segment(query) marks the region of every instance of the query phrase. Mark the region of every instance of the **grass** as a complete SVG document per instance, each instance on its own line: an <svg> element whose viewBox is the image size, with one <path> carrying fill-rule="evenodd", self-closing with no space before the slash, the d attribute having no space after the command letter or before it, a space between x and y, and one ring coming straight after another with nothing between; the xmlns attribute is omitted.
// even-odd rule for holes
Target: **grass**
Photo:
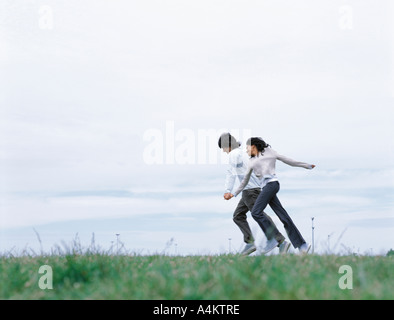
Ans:
<svg viewBox="0 0 394 320"><path fill-rule="evenodd" d="M65 254L28 256L0 256L0 299L176 299L219 299L223 300L254 299L394 299L393 256L383 256L287 255L257 256L243 257L236 255L201 256L133 255L112 255L107 253L87 252L83 254L70 252ZM41 290L38 285L39 279L46 274L38 274L41 265L50 265L53 272L53 289ZM340 289L337 282L345 274L338 274L340 265L349 265L353 272L353 289Z"/></svg>

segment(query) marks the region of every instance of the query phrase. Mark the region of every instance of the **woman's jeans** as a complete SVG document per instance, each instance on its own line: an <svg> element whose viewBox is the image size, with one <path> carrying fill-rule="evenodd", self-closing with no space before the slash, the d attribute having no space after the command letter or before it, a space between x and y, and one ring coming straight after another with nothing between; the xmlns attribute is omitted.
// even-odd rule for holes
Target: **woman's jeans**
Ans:
<svg viewBox="0 0 394 320"><path fill-rule="evenodd" d="M286 211L282 206L277 196L278 191L279 193L280 186L278 181L274 181L266 184L259 195L254 205L251 213L256 222L258 223L266 235L269 240L277 236L277 229L272 228L272 223L268 220L264 214L264 210L268 204L269 204L272 209L284 225L284 227L292 244L295 248L299 248L305 241L299 231L290 217Z"/></svg>
<svg viewBox="0 0 394 320"><path fill-rule="evenodd" d="M254 239L247 220L247 213L248 211L252 212L253 207L261 191L261 188L254 188L252 189L247 189L242 191L242 197L238 204L233 216L233 220L238 226L242 232L244 236L244 241L247 243L253 243ZM269 228L270 230L274 230L275 238L278 243L282 243L285 239L285 238L277 229L274 223L269 216L264 213L263 210L262 214L265 218L269 220L270 227Z"/></svg>

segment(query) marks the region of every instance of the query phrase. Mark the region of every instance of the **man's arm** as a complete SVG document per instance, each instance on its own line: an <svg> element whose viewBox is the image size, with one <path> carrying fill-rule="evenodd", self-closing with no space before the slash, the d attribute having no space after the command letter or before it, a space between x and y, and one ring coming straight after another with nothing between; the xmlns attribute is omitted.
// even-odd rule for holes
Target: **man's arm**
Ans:
<svg viewBox="0 0 394 320"><path fill-rule="evenodd" d="M235 181L236 176L234 172L234 170L230 164L227 169L226 171L225 186L225 193L231 193L233 189Z"/></svg>

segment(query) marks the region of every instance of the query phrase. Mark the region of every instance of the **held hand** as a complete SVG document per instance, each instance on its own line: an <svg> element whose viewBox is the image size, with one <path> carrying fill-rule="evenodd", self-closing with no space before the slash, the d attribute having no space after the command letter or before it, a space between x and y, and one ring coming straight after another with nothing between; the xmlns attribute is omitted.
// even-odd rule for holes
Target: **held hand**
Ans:
<svg viewBox="0 0 394 320"><path fill-rule="evenodd" d="M226 193L225 192L224 197L225 200L229 200L234 196L230 193Z"/></svg>

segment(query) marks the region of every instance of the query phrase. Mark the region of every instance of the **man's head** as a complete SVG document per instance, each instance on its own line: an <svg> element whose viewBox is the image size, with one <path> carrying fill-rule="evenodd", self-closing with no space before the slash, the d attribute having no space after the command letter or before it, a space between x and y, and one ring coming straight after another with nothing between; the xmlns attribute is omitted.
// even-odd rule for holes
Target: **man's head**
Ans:
<svg viewBox="0 0 394 320"><path fill-rule="evenodd" d="M240 143L229 133L222 133L218 141L218 147L224 150L222 151L228 154L231 150L239 147L240 145Z"/></svg>

